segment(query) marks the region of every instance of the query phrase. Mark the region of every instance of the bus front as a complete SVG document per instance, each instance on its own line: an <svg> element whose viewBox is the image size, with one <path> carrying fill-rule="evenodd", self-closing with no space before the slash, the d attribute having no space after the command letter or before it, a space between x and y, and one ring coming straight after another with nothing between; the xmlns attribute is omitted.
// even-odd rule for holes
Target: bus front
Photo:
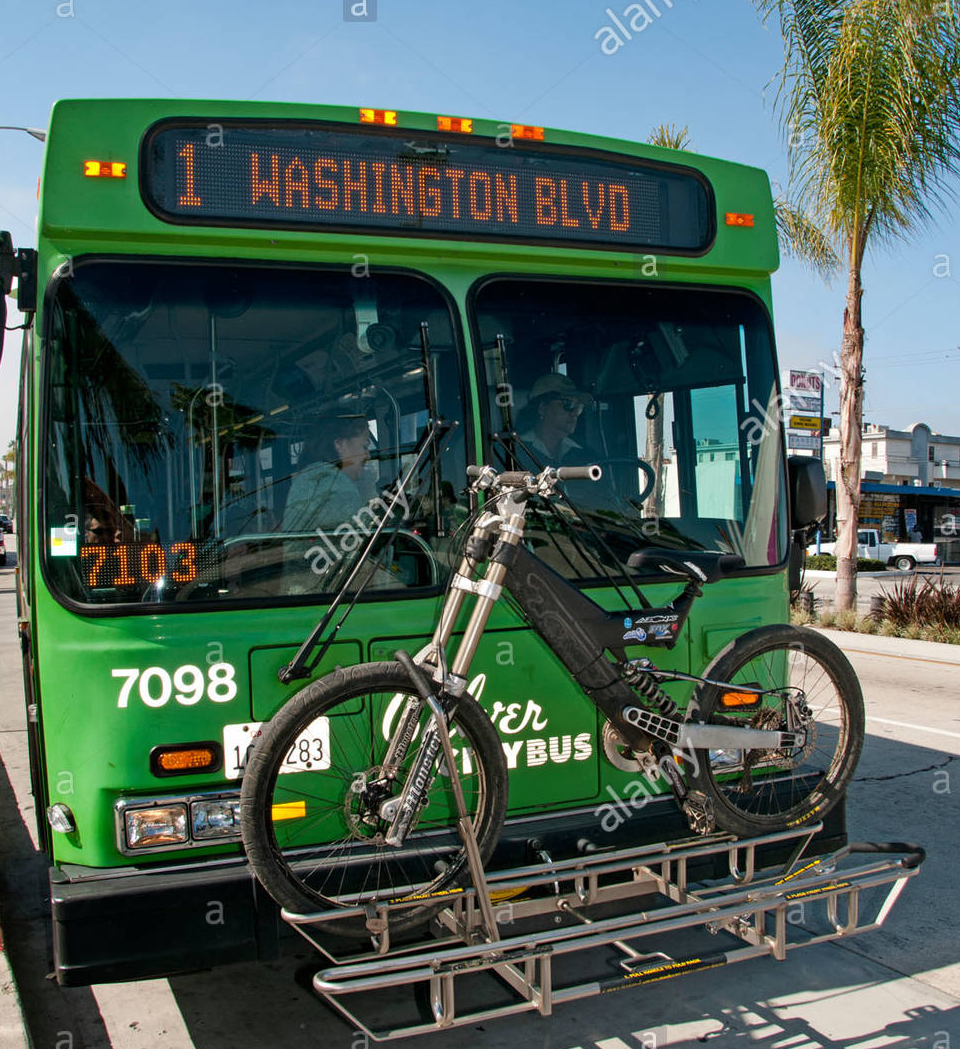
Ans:
<svg viewBox="0 0 960 1049"><path fill-rule="evenodd" d="M703 157L541 128L367 109L226 102L64 101L53 109L41 187L36 322L25 343L21 413L20 599L33 782L43 844L50 857L56 969L64 984L126 979L269 955L277 947L277 912L251 879L238 840L239 779L259 729L296 690L277 678L368 550L365 590L312 674L418 647L431 634L457 530L472 508L463 486L468 462L599 461L605 482L571 494L582 512L533 517L528 540L542 559L613 609L627 556L646 545L740 553L746 569L709 590L662 665L698 672L737 633L786 616L789 528L769 278L778 261L770 185L762 171ZM483 638L470 688L499 729L512 778L503 857L524 860L534 841L551 849L663 838L674 811L662 782L638 801L635 775L590 703L531 629L504 603ZM672 598L676 584L650 573L639 580L654 603Z"/></svg>

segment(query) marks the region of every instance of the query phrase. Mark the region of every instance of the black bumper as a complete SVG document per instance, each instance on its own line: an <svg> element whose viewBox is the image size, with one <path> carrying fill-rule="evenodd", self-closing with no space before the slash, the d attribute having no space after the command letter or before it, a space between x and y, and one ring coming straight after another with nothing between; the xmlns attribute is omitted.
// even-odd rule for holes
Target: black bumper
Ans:
<svg viewBox="0 0 960 1049"><path fill-rule="evenodd" d="M237 962L276 959L282 934L292 934L280 920L278 908L256 881L244 858L129 873L84 871L84 876L71 880L59 869L51 868L50 882L55 973L61 986L75 986L167 976ZM671 796L649 802L609 835L599 830L595 807L511 820L505 827L492 866L503 867L537 862L540 849L557 859L588 848L625 847L688 838L689 831ZM842 802L833 809L807 855L829 852L846 844L845 810ZM690 880L730 875L722 858L715 863L688 866ZM786 861L792 845L759 850L758 867Z"/></svg>

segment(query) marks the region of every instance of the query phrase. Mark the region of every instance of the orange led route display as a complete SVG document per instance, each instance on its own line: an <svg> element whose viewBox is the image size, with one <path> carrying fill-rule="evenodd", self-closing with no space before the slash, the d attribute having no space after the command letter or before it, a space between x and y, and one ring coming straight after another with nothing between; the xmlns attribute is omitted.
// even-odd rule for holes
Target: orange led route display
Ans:
<svg viewBox="0 0 960 1049"><path fill-rule="evenodd" d="M84 581L88 589L146 587L163 580L165 584L175 587L191 582L197 578L197 551L193 542L177 542L166 548L157 543L84 545L79 550Z"/></svg>
<svg viewBox="0 0 960 1049"><path fill-rule="evenodd" d="M226 123L212 140L207 127L166 126L148 136L142 161L146 202L166 221L225 225L329 228L530 242L559 241L626 250L653 249L696 253L708 247L713 235L713 204L709 186L688 169L657 167L629 157L609 161L589 155L548 152L519 143L507 148L483 141L385 134L323 126L252 127Z"/></svg>

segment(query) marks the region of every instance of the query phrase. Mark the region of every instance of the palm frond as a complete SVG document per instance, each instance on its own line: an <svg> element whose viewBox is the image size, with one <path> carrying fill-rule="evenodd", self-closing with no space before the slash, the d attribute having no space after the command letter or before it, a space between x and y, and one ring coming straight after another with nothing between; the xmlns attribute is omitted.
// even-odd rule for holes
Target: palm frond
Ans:
<svg viewBox="0 0 960 1049"><path fill-rule="evenodd" d="M956 177L960 172L960 13L955 6L929 0L756 0L763 17L778 15L786 53L778 97L781 120L788 135L794 199L833 237L851 244L851 262L859 265L868 232L882 240L907 235L931 217L956 191Z"/></svg>
<svg viewBox="0 0 960 1049"><path fill-rule="evenodd" d="M827 282L840 269L840 259L828 237L810 216L782 196L774 199L774 209L780 246L782 253L809 265Z"/></svg>
<svg viewBox="0 0 960 1049"><path fill-rule="evenodd" d="M673 125L668 125L661 123L652 130L647 140L649 144L677 150L684 150L689 151L693 148L690 139L688 126L678 129Z"/></svg>

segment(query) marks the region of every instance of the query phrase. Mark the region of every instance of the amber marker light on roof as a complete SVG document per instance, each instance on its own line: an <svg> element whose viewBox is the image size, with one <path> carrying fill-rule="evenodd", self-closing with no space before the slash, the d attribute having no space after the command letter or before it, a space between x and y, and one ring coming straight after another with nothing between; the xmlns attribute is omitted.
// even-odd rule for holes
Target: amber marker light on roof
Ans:
<svg viewBox="0 0 960 1049"><path fill-rule="evenodd" d="M468 118L461 118L445 116L437 116L437 126L439 131L455 132L468 134L473 132L472 119Z"/></svg>
<svg viewBox="0 0 960 1049"><path fill-rule="evenodd" d="M396 126L397 122L397 112L389 110L366 108L360 108L360 123L377 124L391 126Z"/></svg>
<svg viewBox="0 0 960 1049"><path fill-rule="evenodd" d="M125 162L110 161L112 162L89 160L84 161L84 177L93 177L126 178L127 172L127 166Z"/></svg>
<svg viewBox="0 0 960 1049"><path fill-rule="evenodd" d="M515 124L511 124L511 137L522 139L542 141L545 139L545 132L543 127Z"/></svg>
<svg viewBox="0 0 960 1049"><path fill-rule="evenodd" d="M725 213L725 222L727 226L744 227L754 227L754 215L743 213Z"/></svg>

